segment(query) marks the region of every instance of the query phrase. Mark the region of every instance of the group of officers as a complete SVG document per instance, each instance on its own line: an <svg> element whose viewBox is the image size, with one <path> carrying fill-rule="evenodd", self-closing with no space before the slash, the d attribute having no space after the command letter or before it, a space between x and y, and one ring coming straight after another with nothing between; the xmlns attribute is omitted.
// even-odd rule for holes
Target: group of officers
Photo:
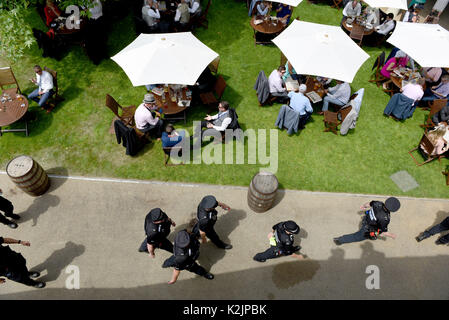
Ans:
<svg viewBox="0 0 449 320"><path fill-rule="evenodd" d="M206 244L208 238L220 249L232 249L232 245L223 242L214 229L218 213L216 208L220 207L227 211L232 210L229 206L220 202L212 195L208 195L203 198L198 206L196 218L191 230L184 229L176 233L173 245L167 238L170 233L170 228L177 224L159 208L154 208L146 215L144 226L146 236L138 251L147 252L153 259L155 255L155 249L160 248L173 254L163 262L162 268L173 267L173 272L169 284L175 284L182 270L187 270L210 280L215 277L196 262L200 253L200 241ZM397 236L387 231L390 220L390 213L398 211L401 205L399 199L390 196L385 202L373 201L364 204L360 207L364 212L360 230L354 233L335 238L333 242L337 245L370 239L374 240L381 235L393 238ZM44 288L46 283L33 280L41 275L37 272L29 271L26 266L26 261L21 254L14 251L2 244L20 244L26 246L31 246L28 241L0 237L0 275L14 281L38 288ZM266 251L258 253L252 258L256 261L263 262L269 259L285 256L291 256L301 260L307 257L299 252L302 247L294 244L294 235L299 234L300 228L296 222L289 220L275 224L268 236L270 246ZM445 220L420 234L415 239L419 242L438 233L449 230L449 216ZM10 201L0 196L0 210L7 216L17 221L20 217L13 213L14 207ZM17 228L17 224L6 218L0 212L0 222L12 228ZM436 244L449 244L449 233L437 239ZM5 282L5 278L0 278L0 284Z"/></svg>

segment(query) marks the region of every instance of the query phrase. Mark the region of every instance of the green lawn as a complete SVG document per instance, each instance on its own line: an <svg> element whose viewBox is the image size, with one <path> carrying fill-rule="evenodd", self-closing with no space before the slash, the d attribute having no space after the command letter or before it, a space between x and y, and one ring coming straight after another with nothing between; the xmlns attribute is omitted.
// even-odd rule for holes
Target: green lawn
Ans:
<svg viewBox="0 0 449 320"><path fill-rule="evenodd" d="M7 133L0 137L0 168L5 169L7 162L15 156L25 154L32 156L47 170L52 168L51 172L78 175L237 185L247 185L261 165L189 165L165 168L160 142L150 144L136 157L126 156L124 148L116 143L115 136L108 133L113 115L104 105L105 94L110 93L121 105L139 104L146 92L144 87L133 87L122 69L110 59L95 67L87 58L81 48L73 47L68 55L59 62L41 57L41 51L34 44L24 59L12 65L23 91L29 93L34 86L27 80L33 76L32 66L37 63L51 67L59 72L59 85L65 100L50 114L41 111L34 102L30 109L37 119L30 123L30 137L25 137L23 133ZM322 116L314 115L306 129L296 135L288 136L285 131L279 131L279 169L277 175L282 188L321 191L403 195L425 197L447 197L447 187L441 172L449 162L445 159L417 167L407 152L418 143L423 131L418 125L423 122L426 112L417 109L412 118L402 122L396 122L381 115L390 97L368 81L375 57L381 52L380 48L364 47L371 57L361 68L351 86L353 91L365 87L365 95L356 129L345 137L323 132ZM209 12L209 28L196 30L196 36L220 55L219 73L224 76L228 86L223 96L238 112L240 122L245 129L273 128L280 104L259 108L253 86L259 70L264 70L267 75L280 63L280 50L275 46L255 46L245 3L232 0L214 0ZM295 10L294 17L299 14L303 21L339 25L342 12L325 5L313 5L304 0ZM115 24L109 38L109 52L112 56L136 38L131 16ZM388 177L399 170L405 170L415 178L421 186L404 194ZM188 123L202 119L206 112L200 105L188 111ZM35 27L43 29L43 24L33 9L28 17Z"/></svg>

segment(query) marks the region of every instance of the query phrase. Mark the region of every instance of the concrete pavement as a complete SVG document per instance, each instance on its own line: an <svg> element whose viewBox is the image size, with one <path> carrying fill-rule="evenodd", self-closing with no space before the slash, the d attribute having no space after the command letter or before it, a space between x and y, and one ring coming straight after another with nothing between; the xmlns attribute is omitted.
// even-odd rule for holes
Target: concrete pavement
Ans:
<svg viewBox="0 0 449 320"><path fill-rule="evenodd" d="M31 247L11 245L13 249L22 253L31 268L42 272L42 281L48 281L45 289L34 289L10 281L0 286L0 299L263 299L449 299L449 247L435 245L436 236L419 244L413 239L419 232L448 216L448 200L400 198L402 205L398 213L393 213L389 229L399 237L395 239L368 241L338 247L331 241L334 236L357 231L360 220L359 206L372 199L385 200L387 197L294 191L283 191L278 193L275 207L264 213L255 213L246 205L247 188L140 181L84 180L51 177L52 186L45 195L35 198L26 195L12 183L5 174L0 174L0 187L22 217L18 228L14 230L0 224L0 236L31 241ZM216 275L212 282L183 270L176 285L167 285L173 270L160 268L169 253L157 249L154 260L137 250L144 237L144 217L152 207L160 207L177 223L176 232L185 227L194 215L199 201L206 194L214 194L218 200L231 206L232 210L224 214L220 208L216 230L223 240L232 244L235 248L225 251L217 248L209 242L201 247L199 263ZM259 263L252 260L253 255L268 248L267 234L275 223L289 219L295 220L303 228L297 238L309 259L301 261L288 256ZM380 269L380 290L366 290L367 268L372 264ZM72 264L80 269L80 290L66 290L67 269ZM173 230L168 239L174 240Z"/></svg>

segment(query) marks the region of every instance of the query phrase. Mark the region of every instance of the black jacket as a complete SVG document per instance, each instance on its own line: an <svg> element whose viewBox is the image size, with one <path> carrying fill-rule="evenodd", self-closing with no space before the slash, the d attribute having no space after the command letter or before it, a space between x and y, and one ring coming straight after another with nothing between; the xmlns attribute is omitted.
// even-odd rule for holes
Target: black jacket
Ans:
<svg viewBox="0 0 449 320"><path fill-rule="evenodd" d="M116 120L114 123L114 128L118 145L123 141L123 145L126 149L126 155L130 155L132 156L136 155L141 148L142 148L143 144L138 138L133 128L129 128L120 120Z"/></svg>
<svg viewBox="0 0 449 320"><path fill-rule="evenodd" d="M295 250L294 245L293 247L294 241L294 237L292 234L288 234L286 233L284 228L283 227L284 222L280 222L272 227L274 231L276 241L277 245L276 246L281 252L281 254L287 255L291 255Z"/></svg>

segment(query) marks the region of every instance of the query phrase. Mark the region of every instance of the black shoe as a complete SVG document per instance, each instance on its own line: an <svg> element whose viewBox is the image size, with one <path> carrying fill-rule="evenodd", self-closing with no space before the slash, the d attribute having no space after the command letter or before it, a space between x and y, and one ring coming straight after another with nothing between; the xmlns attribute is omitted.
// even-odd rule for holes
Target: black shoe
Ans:
<svg viewBox="0 0 449 320"><path fill-rule="evenodd" d="M295 252L300 251L301 247L302 246L294 246L293 248L293 252Z"/></svg>
<svg viewBox="0 0 449 320"><path fill-rule="evenodd" d="M415 238L417 242L419 242L429 237L427 236L426 235L424 232L422 233L418 236Z"/></svg>
<svg viewBox="0 0 449 320"><path fill-rule="evenodd" d="M442 238L440 238L434 242L436 243L434 244L438 245L442 245L447 244L440 239Z"/></svg>
<svg viewBox="0 0 449 320"><path fill-rule="evenodd" d="M223 248L227 250L234 248L233 247L233 246L229 244L225 244L225 246Z"/></svg>
<svg viewBox="0 0 449 320"><path fill-rule="evenodd" d="M256 259L255 257L252 259L258 262L264 262L267 260L265 259Z"/></svg>
<svg viewBox="0 0 449 320"><path fill-rule="evenodd" d="M206 273L204 276L206 279L210 280L214 279L214 275L210 273Z"/></svg>
<svg viewBox="0 0 449 320"><path fill-rule="evenodd" d="M334 238L333 241L337 246L340 246L342 243L337 239L339 238Z"/></svg>
<svg viewBox="0 0 449 320"><path fill-rule="evenodd" d="M35 279L33 278L37 278L41 275L39 274L41 273L37 272L30 271L29 274L30 278Z"/></svg>
<svg viewBox="0 0 449 320"><path fill-rule="evenodd" d="M140 248L139 247L138 252L143 252L148 253L148 249L146 247L145 250L143 250Z"/></svg>
<svg viewBox="0 0 449 320"><path fill-rule="evenodd" d="M13 229L16 229L18 226L16 223L12 222L8 224L9 227Z"/></svg>
<svg viewBox="0 0 449 320"><path fill-rule="evenodd" d="M38 288L43 288L47 285L46 284L45 282L38 282L34 285L33 286L33 287Z"/></svg>
<svg viewBox="0 0 449 320"><path fill-rule="evenodd" d="M8 217L15 220L19 220L20 218L20 216L16 214L12 214L7 216Z"/></svg>

